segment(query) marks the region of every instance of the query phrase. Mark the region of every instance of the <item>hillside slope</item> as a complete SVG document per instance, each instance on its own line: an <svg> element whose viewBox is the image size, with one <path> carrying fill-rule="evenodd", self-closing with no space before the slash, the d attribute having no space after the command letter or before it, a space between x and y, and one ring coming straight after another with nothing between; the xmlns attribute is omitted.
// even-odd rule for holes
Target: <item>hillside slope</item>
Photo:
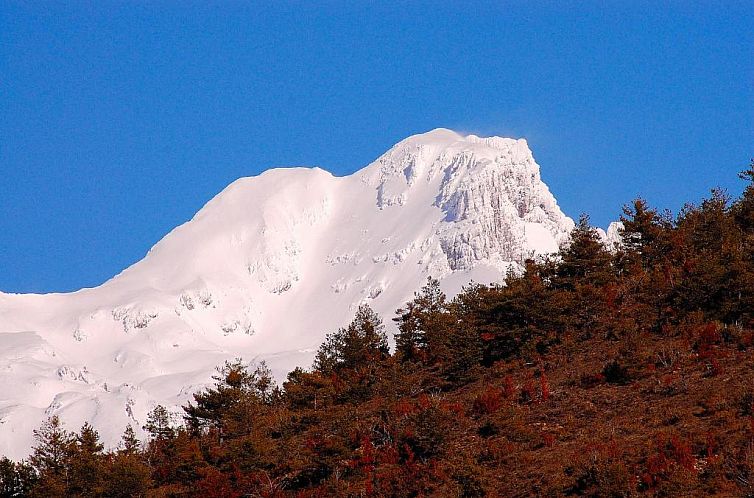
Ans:
<svg viewBox="0 0 754 498"><path fill-rule="evenodd" d="M142 260L99 287L66 294L28 295L0 294L0 383L5 386L0 395L0 454L23 458L30 448L32 431L48 416L57 414L72 428L89 420L101 433L106 445L114 445L128 422L139 429L156 403L176 408L207 382L214 368L227 358L265 359L279 379L296 365L308 366L324 334L348 323L359 303L367 302L379 313L388 318L430 275L440 279L449 295L470 281L496 282L511 264L518 264L530 255L556 251L573 226L540 178L539 168L524 140L462 136L449 130L439 129L401 141L367 167L347 177L335 177L320 168L276 169L234 182L203 207L192 220L170 232Z"/></svg>

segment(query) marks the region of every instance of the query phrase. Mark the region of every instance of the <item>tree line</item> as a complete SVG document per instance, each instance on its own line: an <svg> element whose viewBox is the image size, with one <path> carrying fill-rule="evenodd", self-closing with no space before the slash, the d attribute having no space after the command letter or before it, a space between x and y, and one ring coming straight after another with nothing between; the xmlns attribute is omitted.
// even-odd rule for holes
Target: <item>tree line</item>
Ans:
<svg viewBox="0 0 754 498"><path fill-rule="evenodd" d="M395 313L395 349L391 351L382 318L364 304L348 326L327 335L310 369L297 368L277 387L267 367L236 360L219 367L212 386L196 393L177 421L163 406L155 407L144 426L149 440L140 443L129 426L118 448L105 451L95 430L89 424L72 434L54 416L35 432L36 445L27 461L0 460L0 497L101 496L305 497L346 496L607 496L754 495L754 161L740 176L748 184L736 200L717 188L699 204L687 204L678 214L659 211L640 198L623 207L621 242L608 248L583 215L560 253L531 260L508 273L502 283L471 283L450 300L433 278Z"/></svg>

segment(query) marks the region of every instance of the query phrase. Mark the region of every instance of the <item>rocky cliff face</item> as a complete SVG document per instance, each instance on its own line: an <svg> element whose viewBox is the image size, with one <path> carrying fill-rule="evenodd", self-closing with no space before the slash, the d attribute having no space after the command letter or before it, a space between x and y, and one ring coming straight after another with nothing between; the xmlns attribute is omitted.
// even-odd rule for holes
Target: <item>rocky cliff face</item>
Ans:
<svg viewBox="0 0 754 498"><path fill-rule="evenodd" d="M88 420L100 430L107 444L115 444L127 423L139 429L156 403L176 408L207 381L216 365L231 357L268 361L279 378L296 365L308 366L324 334L348 323L357 305L367 302L387 319L431 276L439 278L450 294L472 279L483 282L499 280L508 268L535 254L556 251L573 226L547 189L525 140L464 136L442 129L405 139L367 167L347 177L335 177L320 168L271 169L258 177L239 179L210 201L192 220L172 231L141 261L99 287L68 294L32 295L0 295L0 383L7 387L0 397L0 453L19 458L29 453L32 430L48 415L59 414L73 429Z"/></svg>
<svg viewBox="0 0 754 498"><path fill-rule="evenodd" d="M406 205L411 197L420 197L426 202L433 195L432 204L441 210L443 216L431 241L438 242L447 263L434 261L440 272L468 270L482 263L488 263L503 271L511 262L519 263L536 253L556 251L573 227L571 220L563 215L548 188L541 180L539 169L525 140L516 140L497 137L481 138L473 135L462 137L448 130L437 130L421 136L412 137L397 145L365 170L364 177L377 176L377 204L381 207Z"/></svg>

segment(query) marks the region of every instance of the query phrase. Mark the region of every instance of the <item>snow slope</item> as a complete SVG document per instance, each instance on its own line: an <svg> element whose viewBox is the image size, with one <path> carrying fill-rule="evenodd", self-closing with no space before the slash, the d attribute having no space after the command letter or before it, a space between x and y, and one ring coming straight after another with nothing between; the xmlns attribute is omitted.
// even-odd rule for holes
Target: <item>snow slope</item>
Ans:
<svg viewBox="0 0 754 498"><path fill-rule="evenodd" d="M555 251L574 225L557 206L524 140L463 136L444 128L404 139L363 170L340 178L318 168L272 169L256 177L238 179L209 202L190 221L172 231L151 249L145 258L101 286L66 294L20 295L0 294L0 454L17 458L28 455L33 431L48 415L58 414L72 430L88 420L99 430L107 446L115 445L128 422L139 430L156 402L176 409L207 382L215 367L228 358L265 359L280 380L296 365L308 366L325 334L347 324L359 303L367 302L389 322L394 313L430 276L439 277L450 294L472 279L483 282L497 281L509 266L533 254Z"/></svg>

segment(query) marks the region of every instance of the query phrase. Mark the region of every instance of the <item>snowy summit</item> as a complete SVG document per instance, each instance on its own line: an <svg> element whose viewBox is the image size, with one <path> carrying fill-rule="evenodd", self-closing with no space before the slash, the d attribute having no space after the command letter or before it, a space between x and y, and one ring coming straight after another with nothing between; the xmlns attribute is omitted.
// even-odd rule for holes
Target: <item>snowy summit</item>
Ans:
<svg viewBox="0 0 754 498"><path fill-rule="evenodd" d="M128 423L140 431L148 413L158 402L175 410L208 382L215 367L227 359L266 360L280 380L294 366L308 367L325 334L347 324L359 304L366 302L389 322L390 316L431 276L439 278L449 295L471 280L481 282L497 281L508 268L533 255L556 251L573 227L546 186L525 140L494 137L463 136L447 129L438 129L403 140L367 167L347 177L336 177L319 168L274 169L232 183L185 223L158 242L142 260L99 287L66 294L26 295L0 294L0 454L19 459L30 452L33 430L47 417L56 413L73 430L87 420L99 430L106 445L114 446Z"/></svg>

